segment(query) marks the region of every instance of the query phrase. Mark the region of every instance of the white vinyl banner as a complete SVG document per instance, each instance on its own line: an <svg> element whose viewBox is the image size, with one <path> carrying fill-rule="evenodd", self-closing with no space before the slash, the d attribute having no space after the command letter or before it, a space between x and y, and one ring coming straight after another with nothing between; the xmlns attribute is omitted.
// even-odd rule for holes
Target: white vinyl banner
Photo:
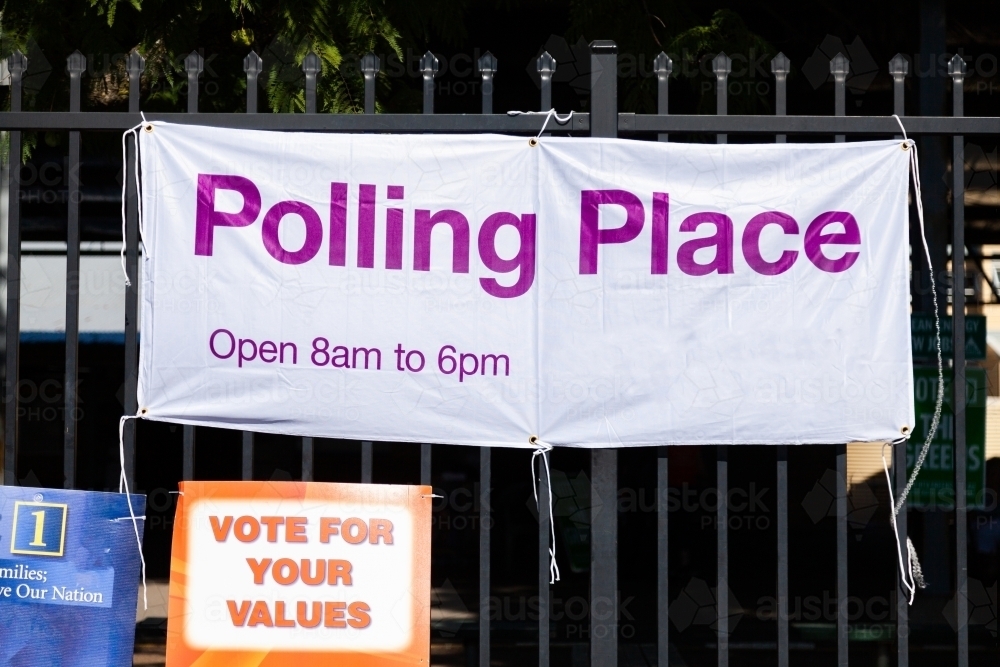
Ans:
<svg viewBox="0 0 1000 667"><path fill-rule="evenodd" d="M153 123L151 131L140 130L144 246L139 411L147 419L317 437L524 447L532 435L551 445L606 447L682 444L837 443L896 439L914 425L908 291L908 154L898 141L834 144L700 145L610 139L545 137L533 148L525 137L275 133Z"/></svg>

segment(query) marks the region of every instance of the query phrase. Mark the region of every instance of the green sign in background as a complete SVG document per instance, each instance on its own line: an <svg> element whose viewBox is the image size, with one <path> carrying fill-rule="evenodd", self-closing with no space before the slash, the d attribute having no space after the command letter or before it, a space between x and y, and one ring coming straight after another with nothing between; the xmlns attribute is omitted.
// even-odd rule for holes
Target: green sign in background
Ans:
<svg viewBox="0 0 1000 667"><path fill-rule="evenodd" d="M944 380L944 401L940 423L923 466L907 500L908 505L913 508L950 508L954 506L954 417L951 370L946 369ZM985 369L969 367L966 372L966 393L967 502L970 509L982 508L984 501L985 475L986 407L987 384ZM933 416L937 392L937 368L914 368L914 391L916 423L912 437L907 442L907 475L911 473L916 459L926 438Z"/></svg>
<svg viewBox="0 0 1000 667"><path fill-rule="evenodd" d="M933 316L927 313L911 313L911 342L912 354L915 359L931 359L936 357L935 326ZM986 317L981 315L966 315L965 321L966 329L966 360L983 360L986 355ZM953 320L951 316L942 316L941 321L941 335L942 357L953 358Z"/></svg>

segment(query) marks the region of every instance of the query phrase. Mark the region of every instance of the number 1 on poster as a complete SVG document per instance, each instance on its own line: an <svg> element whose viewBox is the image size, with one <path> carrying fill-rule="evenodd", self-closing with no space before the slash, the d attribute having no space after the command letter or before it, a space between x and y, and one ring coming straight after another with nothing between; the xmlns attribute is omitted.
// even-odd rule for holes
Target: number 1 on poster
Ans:
<svg viewBox="0 0 1000 667"><path fill-rule="evenodd" d="M31 515L35 517L35 528L33 541L29 543L30 546L37 547L47 547L46 543L42 541L44 532L45 512L43 511L31 512Z"/></svg>

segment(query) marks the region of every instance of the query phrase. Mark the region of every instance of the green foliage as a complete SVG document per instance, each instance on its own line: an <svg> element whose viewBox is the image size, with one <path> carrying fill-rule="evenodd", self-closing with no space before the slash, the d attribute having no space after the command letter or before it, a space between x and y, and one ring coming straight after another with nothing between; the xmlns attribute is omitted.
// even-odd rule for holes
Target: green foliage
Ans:
<svg viewBox="0 0 1000 667"><path fill-rule="evenodd" d="M115 16L119 0L89 0L91 7L97 8L99 16L104 14L107 18L107 24L109 27L114 25ZM141 4L140 0L129 0L130 4L137 10L141 9Z"/></svg>
<svg viewBox="0 0 1000 667"><path fill-rule="evenodd" d="M345 113L363 113L363 80L357 67L357 58L369 51L394 54L399 58L403 57L400 32L394 27L383 5L377 7L363 0L350 0L298 17L292 12L281 12L283 23L271 44L265 47L263 58L276 62L266 73L269 106L273 111L302 112L305 108L301 65L310 50L320 57L323 69L318 86L318 98L321 102L320 112Z"/></svg>
<svg viewBox="0 0 1000 667"><path fill-rule="evenodd" d="M698 76L688 77L688 81L700 91L699 111L703 113L714 112L715 99L714 78L711 74L711 59L723 51L733 59L732 70L728 78L729 89L728 102L729 113L738 114L763 113L770 110L769 97L770 85L756 86L759 82L769 83L770 60L778 52L766 40L750 31L742 20L734 11L720 10L713 15L710 25L693 27L679 34L670 44L668 51L674 55L675 71L686 72L698 72ZM713 84L707 91L704 84L707 80Z"/></svg>
<svg viewBox="0 0 1000 667"><path fill-rule="evenodd" d="M0 21L0 58L17 49L29 54L29 76L24 82L24 109L65 109L69 82L63 73L62 60L77 48L88 57L88 74L84 76L85 107L111 109L125 107L128 97L127 54L136 48L147 59L141 98L144 110L181 110L185 108L187 77L182 61L192 50L199 49L205 59L205 70L200 79L199 107L203 111L232 111L243 106L246 93L242 59L252 49L264 59L261 97L273 112L304 111L302 61L311 50L321 58L322 66L317 93L321 112L356 113L363 111L363 79L356 62L367 51L403 59L404 45L419 51L431 39L457 44L465 35L465 12L474 6L467 0L431 0L421 3L399 0L92 0L83 2L67 0L4 0ZM417 111L420 99L406 89L418 85L403 77L389 78L383 71L377 79L380 110Z"/></svg>
<svg viewBox="0 0 1000 667"><path fill-rule="evenodd" d="M571 0L571 42L580 37L614 39L619 47L620 90L624 107L631 111L650 113L656 110L656 79L652 71L653 59L663 50L674 61L673 76L684 83L695 99L699 113L715 113L715 80L711 70L711 59L722 50L734 59L729 104L729 113L758 113L767 107L767 95L760 92L770 90L769 86L757 87L760 77L759 64L763 61L765 70L769 71L768 62L777 51L762 38L750 31L738 14L729 10L716 10L708 25L700 25L691 4L674 0Z"/></svg>
<svg viewBox="0 0 1000 667"><path fill-rule="evenodd" d="M183 59L195 48L204 56L206 68L200 79L199 110L229 112L243 108L247 96L242 58L252 49L264 59L259 99L273 112L303 112L304 104L302 61L311 50L323 62L317 90L320 113L357 113L363 111L363 80L356 61L368 50L381 56L384 69L376 79L379 111L419 111L420 78L387 75L388 56L403 61L408 53L424 51L429 41L459 46L467 37L466 24L483 4L462 0L223 0L4 0L0 21L0 58L19 48L29 56L29 69L24 83L23 108L60 110L68 107L68 80L63 67L65 57L78 48L88 58L84 108L125 109L129 92L125 65L127 54L136 48L147 59L141 94L143 109L158 111L185 110L187 78ZM712 112L715 94L710 59L721 50L734 58L729 108L733 114L766 110L768 86L755 86L774 49L749 29L735 12L718 10L704 26L690 4L673 0L569 0L570 44L580 37L614 39L620 48L620 86L623 108L645 113L655 110L656 87L651 65L658 52L667 51L675 61L674 75L684 82L679 89L703 111ZM537 6L524 0L485 0L506 11L530 15Z"/></svg>
<svg viewBox="0 0 1000 667"><path fill-rule="evenodd" d="M620 73L619 87L624 107L631 111L649 113L656 111L656 80L652 73L652 63L658 53L665 50L672 37L697 22L688 4L674 0L633 0L626 2L611 0L572 0L570 4L571 31L569 37L571 43L582 37L586 39L613 39L619 47Z"/></svg>

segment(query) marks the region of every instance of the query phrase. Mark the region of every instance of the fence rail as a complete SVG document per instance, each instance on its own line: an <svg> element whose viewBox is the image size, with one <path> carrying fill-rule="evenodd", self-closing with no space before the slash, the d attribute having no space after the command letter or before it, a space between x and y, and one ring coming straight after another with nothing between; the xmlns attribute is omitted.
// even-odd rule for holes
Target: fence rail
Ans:
<svg viewBox="0 0 1000 667"><path fill-rule="evenodd" d="M284 131L347 132L510 133L524 135L538 133L544 122L544 115L501 115L439 114L431 115L409 114L347 115L265 114L247 115L224 113L191 114L151 112L142 116L137 113L115 112L0 112L4 130L35 131L71 130L82 131L124 131L146 120L227 128ZM618 113L618 133L623 135L665 133L834 135L838 134L891 137L900 133L899 123L891 116L738 116L673 115ZM984 117L910 117L904 119L907 135L1000 135L1000 118ZM546 132L565 133L591 133L591 114L575 112L568 126L550 122L546 127Z"/></svg>
<svg viewBox="0 0 1000 667"><path fill-rule="evenodd" d="M829 135L843 142L846 136L898 136L901 128L892 116L845 116L846 58L839 54L831 62L835 96L832 116L786 116L786 79L791 63L782 53L771 60L776 82L775 116L727 116L727 83L732 61L721 53L712 62L716 79L717 115L669 115L668 94L672 64L665 53L657 56L658 114L618 113L616 77L601 74L617 71L617 49L613 41L591 43L591 112L574 114L567 125L548 124L548 132L604 137L655 134L661 142L683 133L716 134L718 143L726 143L728 134L772 134L780 144L790 135ZM531 135L541 130L544 116L493 114L493 80L498 61L488 52L478 62L483 94L481 115L434 114L434 78L439 70L437 60L429 51L419 63L424 78L423 114L375 114L375 76L379 70L379 58L369 53L360 62L365 81L365 115L317 115L317 76L321 76L319 59L310 53L304 61L306 114L257 114L257 80L263 61L253 52L243 62L248 81L246 114L198 113L198 89L204 60L195 52L184 59L188 80L188 113L149 113L148 120L248 129L326 132L491 132ZM12 166L9 183L6 362L5 484L15 484L18 452L17 387L19 364L20 262L21 258L19 176L22 130L70 130L69 167L71 192L79 192L80 131L122 131L140 123L139 84L145 65L137 52L126 61L130 84L129 112L80 112L80 78L87 64L79 52L69 56L70 112L22 111L22 79L28 60L18 52L9 58L11 111L0 113L0 130L9 131ZM905 117L907 134L952 136L954 165L963 165L963 136L1000 134L1000 118L963 118L964 61L956 55L949 65L953 91L953 117ZM617 513L594 511L591 521L591 609L603 602L610 618L617 618ZM777 665L789 665L788 455L785 446L776 448L777 499ZM667 576L669 560L667 493L669 462L666 448L658 449L657 561L658 665L668 665L670 591ZM479 665L490 666L490 502L491 451L485 448L480 453ZM67 219L66 346L65 387L77 387L78 293L80 245L79 198L69 197ZM967 576L966 499L962 492L956 495L957 665L967 667L969 658ZM717 502L717 576L718 666L729 665L728 586L729 563L727 502ZM837 446L836 573L838 603L848 599L846 445ZM548 517L541 511L538 524L539 666L547 667L550 660ZM125 413L135 415L138 348L136 283L125 292ZM617 498L618 450L593 450L591 457L591 490L595 497ZM955 405L964 405L964 290L953 294ZM138 277L139 245L135 182L126 178L126 260L128 275ZM590 614L590 663L596 667L617 666L619 641L615 632L598 633L596 614ZM74 487L77 437L74 416L78 397L69 389L65 394L64 463L66 487ZM964 172L953 168L954 248L964 248ZM909 665L908 608L897 581L897 665ZM547 52L538 58L542 109L550 108L555 60ZM891 61L895 114L902 116L907 61L898 55ZM837 665L848 665L847 605L837 604ZM193 479L196 445L194 427L183 427L183 479ZM728 497L728 447L719 446L716 467L718 497ZM125 473L131 483L135 467L135 425L129 421L125 433ZM965 414L955 410L955 460L965 461ZM906 449L897 446L892 460L897 491L906 484ZM302 480L314 478L313 439L302 438ZM254 434L243 433L242 477L252 478ZM372 481L373 443L363 442L360 481ZM431 483L431 448L421 445L421 483ZM129 145L124 174L134 173L136 155ZM956 466L956 489L965 487L965 466ZM955 280L962 285L964 266L960 261L953 267ZM544 498L548 479L543 476L538 480ZM900 514L900 530L906 532L906 513Z"/></svg>

